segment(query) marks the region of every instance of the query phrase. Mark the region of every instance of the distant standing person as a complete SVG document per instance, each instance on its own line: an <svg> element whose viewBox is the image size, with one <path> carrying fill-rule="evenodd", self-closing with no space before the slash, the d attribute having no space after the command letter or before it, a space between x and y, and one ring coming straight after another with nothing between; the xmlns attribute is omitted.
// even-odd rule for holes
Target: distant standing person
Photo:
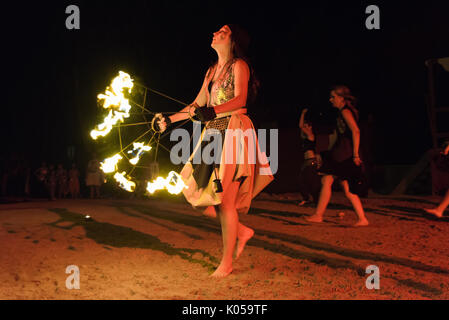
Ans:
<svg viewBox="0 0 449 320"><path fill-rule="evenodd" d="M300 172L299 181L299 189L303 199L299 204L301 206L308 202L312 201L316 203L318 202L319 195L321 187L321 179L317 171L321 163L321 157L316 152L316 140L311 121L306 116L308 109L303 109L300 118L299 126L301 130L302 145L302 149L304 153L304 161Z"/></svg>
<svg viewBox="0 0 449 320"><path fill-rule="evenodd" d="M100 198L100 189L102 182L102 176L103 178L102 172L100 168L100 163L97 159L95 154L94 153L93 159L88 162L87 172L86 177L86 185L89 187L90 191L90 198L93 199L94 197L94 193L97 198Z"/></svg>
<svg viewBox="0 0 449 320"><path fill-rule="evenodd" d="M353 97L348 87L340 85L333 88L330 94L330 101L334 107L338 108L337 127L337 139L331 150L331 157L324 159L323 164L319 171L324 175L322 179L322 187L315 215L308 218L307 221L318 223L322 222L324 213L330 200L332 191L332 185L335 179L339 180L346 196L350 201L357 215L359 220L354 226L359 227L369 225L360 199L358 195L359 187L356 182L358 177L361 177L362 167L362 161L359 156L360 138L360 131L357 123L358 119L358 111L355 107L356 98Z"/></svg>
<svg viewBox="0 0 449 320"><path fill-rule="evenodd" d="M68 190L67 192L68 187L67 183L68 183L67 175L67 171L63 166L62 164L58 164L58 166L56 172L58 191L58 198L64 198L67 196Z"/></svg>
<svg viewBox="0 0 449 320"><path fill-rule="evenodd" d="M47 182L48 168L46 162L42 162L41 166L34 172L36 178L37 184L37 191L36 189L38 196L44 197L42 196L47 196Z"/></svg>
<svg viewBox="0 0 449 320"><path fill-rule="evenodd" d="M48 172L47 181L47 186L49 193L50 200L56 200L56 195L55 197L57 182L56 171L53 164L50 164Z"/></svg>
<svg viewBox="0 0 449 320"><path fill-rule="evenodd" d="M79 171L75 163L73 163L71 168L68 173L69 179L69 184L68 182L69 188L69 192L71 196L72 199L77 199L80 195L80 188L79 175Z"/></svg>

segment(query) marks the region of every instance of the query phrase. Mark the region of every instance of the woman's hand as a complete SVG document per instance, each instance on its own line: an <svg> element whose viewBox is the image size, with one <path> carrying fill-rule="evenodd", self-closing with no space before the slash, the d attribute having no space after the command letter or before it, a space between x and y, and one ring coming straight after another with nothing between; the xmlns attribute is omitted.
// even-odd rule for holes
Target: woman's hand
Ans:
<svg viewBox="0 0 449 320"><path fill-rule="evenodd" d="M356 166L360 166L362 163L362 161L359 156L355 156L354 155L353 160Z"/></svg>
<svg viewBox="0 0 449 320"><path fill-rule="evenodd" d="M169 117L166 117L159 113L155 115L152 121L152 127L155 132L159 133L163 133L171 123L171 121Z"/></svg>
<svg viewBox="0 0 449 320"><path fill-rule="evenodd" d="M200 107L199 106L196 102L193 103L188 106L188 111L190 118L193 118L196 114L196 109Z"/></svg>
<svg viewBox="0 0 449 320"><path fill-rule="evenodd" d="M162 117L162 120L158 120L157 122L159 126L161 134L162 133L167 129L167 124L164 117L163 119Z"/></svg>

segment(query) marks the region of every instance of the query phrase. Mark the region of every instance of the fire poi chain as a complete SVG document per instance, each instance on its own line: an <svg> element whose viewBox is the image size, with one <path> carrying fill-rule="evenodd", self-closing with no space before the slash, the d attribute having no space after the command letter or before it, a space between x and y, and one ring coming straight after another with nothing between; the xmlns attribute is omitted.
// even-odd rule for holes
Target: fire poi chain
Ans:
<svg viewBox="0 0 449 320"><path fill-rule="evenodd" d="M98 99L104 109L109 110L108 114L105 118L103 123L99 124L90 134L92 139L96 140L100 137L105 137L111 132L114 126L125 121L130 115L131 106L129 101L125 96L125 92L131 93L134 86L133 80L128 73L120 71L118 76L114 78L110 86L106 88L105 93L98 95ZM132 166L136 166L139 162L143 154L150 151L152 147L142 142L132 142L133 148L126 153L132 156L130 160L124 152L129 146L125 148L113 156L104 160L101 164L100 169L106 174L113 174L115 180L121 188L129 192L135 192L136 184L127 172L118 172L118 164L123 158L120 154L121 152ZM179 174L173 171L168 174L167 178L158 177L152 182L148 182L146 189L150 195L156 191L165 189L171 194L180 194L183 189L187 187Z"/></svg>

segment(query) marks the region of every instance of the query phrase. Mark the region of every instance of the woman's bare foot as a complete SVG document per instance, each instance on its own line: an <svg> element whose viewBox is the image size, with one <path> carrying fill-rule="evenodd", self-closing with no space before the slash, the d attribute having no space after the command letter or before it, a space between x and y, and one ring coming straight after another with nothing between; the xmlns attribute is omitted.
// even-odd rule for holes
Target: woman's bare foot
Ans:
<svg viewBox="0 0 449 320"><path fill-rule="evenodd" d="M424 209L426 212L431 214L439 218L442 218L443 214L444 213L436 209Z"/></svg>
<svg viewBox="0 0 449 320"><path fill-rule="evenodd" d="M369 224L368 220L366 219L361 219L363 220L359 220L355 225L354 223L354 227L361 227L368 226Z"/></svg>
<svg viewBox="0 0 449 320"><path fill-rule="evenodd" d="M252 238L254 234L254 230L250 228L246 227L242 231L238 230L240 231L238 235L236 247L234 254L234 259L237 260L240 256L243 251L246 244L248 240Z"/></svg>
<svg viewBox="0 0 449 320"><path fill-rule="evenodd" d="M319 223L323 222L323 220L322 216L320 216L316 214L314 215L309 217L305 219L306 221L310 222Z"/></svg>
<svg viewBox="0 0 449 320"><path fill-rule="evenodd" d="M228 266L223 266L221 263L220 265L211 276L213 278L224 278L234 271L232 269L232 265Z"/></svg>

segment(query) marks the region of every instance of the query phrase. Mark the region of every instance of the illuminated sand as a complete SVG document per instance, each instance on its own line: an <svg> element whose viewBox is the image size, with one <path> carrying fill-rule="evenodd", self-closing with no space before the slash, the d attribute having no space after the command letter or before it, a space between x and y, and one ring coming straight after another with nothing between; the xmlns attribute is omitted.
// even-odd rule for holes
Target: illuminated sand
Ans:
<svg viewBox="0 0 449 320"><path fill-rule="evenodd" d="M241 216L241 220L256 231L255 237L248 242L246 249L234 266L234 272L227 279L215 280L207 277L218 264L221 256L221 237L218 222L207 218L194 211L178 197L176 201L156 200L69 200L7 204L0 207L0 299L245 299L449 299L449 248L446 243L449 232L449 218L438 220L423 213L421 209L440 200L434 197L375 198L364 200L371 227L358 229L349 227L355 220L355 214L347 207L349 203L338 193L332 200L325 223L320 225L306 223L302 217L313 213L313 207L300 208L294 205L295 194L262 198L254 202L250 214ZM68 265L77 265L80 269L81 290L67 290L65 284L67 275L65 271ZM370 265L377 265L380 269L380 290L367 290L365 268ZM94 217L90 223L84 220L85 214ZM338 217L340 211L346 212L343 220Z"/></svg>

